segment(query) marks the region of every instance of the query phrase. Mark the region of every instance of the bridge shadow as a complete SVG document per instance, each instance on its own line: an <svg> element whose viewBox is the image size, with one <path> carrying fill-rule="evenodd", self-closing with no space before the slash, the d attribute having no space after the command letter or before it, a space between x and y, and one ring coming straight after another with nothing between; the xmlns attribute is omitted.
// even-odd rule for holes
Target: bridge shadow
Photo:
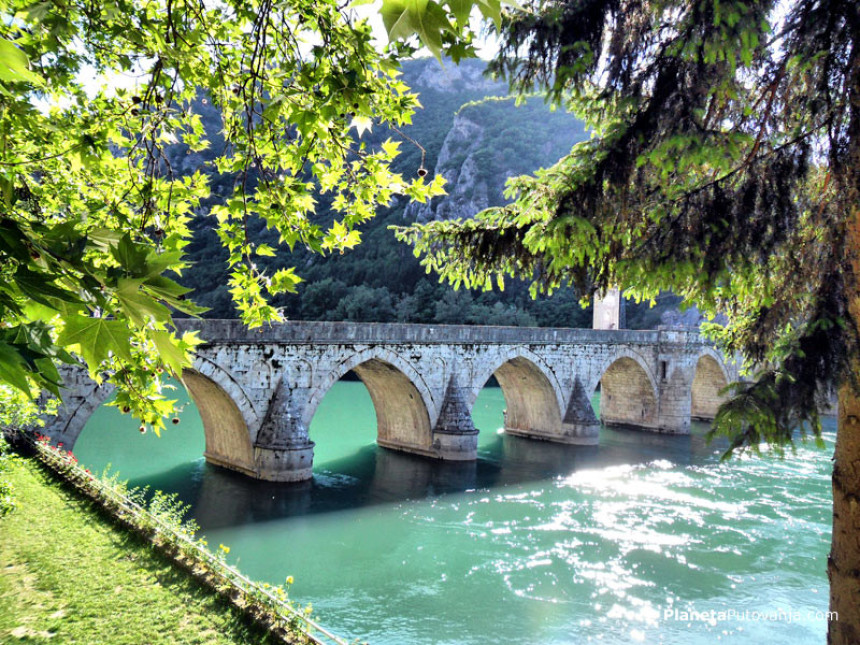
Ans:
<svg viewBox="0 0 860 645"><path fill-rule="evenodd" d="M179 494L193 508L192 512L203 531L380 505L477 490L503 487L568 476L577 471L596 470L622 464L642 464L662 459L681 464L715 462L720 446L706 444L702 428L687 436L663 435L622 428L603 428L599 446L575 446L542 442L505 435L497 435L481 444L478 460L473 462L438 461L367 445L349 457L326 462L316 469L312 480L296 484L287 484L258 481L198 460L147 478L146 482L130 482Z"/></svg>

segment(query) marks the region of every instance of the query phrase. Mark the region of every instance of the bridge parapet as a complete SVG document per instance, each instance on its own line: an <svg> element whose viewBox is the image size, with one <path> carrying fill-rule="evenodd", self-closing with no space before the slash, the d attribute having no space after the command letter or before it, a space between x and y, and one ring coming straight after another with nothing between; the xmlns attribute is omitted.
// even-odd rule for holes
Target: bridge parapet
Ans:
<svg viewBox="0 0 860 645"><path fill-rule="evenodd" d="M248 330L239 319L178 319L175 324L182 331L197 331L208 344L249 344L258 343L327 345L332 344L382 344L387 345L420 344L424 345L437 344L534 345L607 343L645 345L665 344L669 345L704 344L698 332L683 330L599 330L580 328L540 328L468 325L422 325L403 323L361 323L342 321L294 321Z"/></svg>

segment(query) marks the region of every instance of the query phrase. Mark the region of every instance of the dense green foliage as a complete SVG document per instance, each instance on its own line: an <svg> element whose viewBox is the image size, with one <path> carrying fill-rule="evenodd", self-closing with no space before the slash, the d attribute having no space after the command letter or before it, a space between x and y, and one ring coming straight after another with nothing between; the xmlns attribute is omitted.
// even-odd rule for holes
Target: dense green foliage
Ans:
<svg viewBox="0 0 860 645"><path fill-rule="evenodd" d="M200 313L174 278L186 265L183 254L191 236L190 217L211 194L206 175L177 172L164 150L178 142L195 152L211 145L192 103L199 98L219 106L219 137L226 143L213 160L219 173L232 183L219 187L221 199L207 213L227 256L229 290L243 319L251 326L281 319L281 313L268 302L273 295L294 291L300 279L289 266L266 274L257 262L276 253L273 247L250 236L249 223L257 218L287 247L304 246L314 252L341 252L361 241L357 227L397 193L421 200L441 192L440 183L406 178L390 168L400 145L393 141L370 145L361 136L378 124L407 125L417 100L398 79L397 57L379 54L371 41L370 27L331 0L277 4L264 0L210 4L199 0L108 0L98 3L58 3L11 0L3 2L0 42L0 380L26 392L40 388L58 392L57 361L72 361L71 351L83 357L95 378L112 380L120 392L115 403L158 429L170 405L161 393L160 373L181 371L196 341L192 334L178 339L172 329L171 312ZM322 193L333 218L325 227L310 221ZM132 89L105 87L131 76Z"/></svg>
<svg viewBox="0 0 860 645"><path fill-rule="evenodd" d="M505 292L453 291L425 271L405 246L397 241L389 227L402 224L409 211L406 200L397 200L377 210L377 216L360 227L365 242L344 254L317 254L299 245L290 250L282 247L276 256L256 260L259 267L268 274L293 265L303 280L296 292L273 299L288 319L465 324L528 325L578 327L591 325L591 312L582 308L573 289L558 293L551 299L531 299L525 283L513 283ZM410 176L423 166L431 174L459 168L468 153L480 172L471 191L487 186L491 206L506 203L502 191L506 178L547 166L570 149L571 141L586 137L579 121L562 111L552 112L536 97L517 107L512 99L501 96L505 86L480 79L486 63L475 60L462 61L458 70L448 61L443 69L434 59L404 62L402 80L417 91L421 106L410 125L395 130L377 129L364 135L374 145L388 138L401 141L401 155L392 163L393 170ZM194 108L213 145L200 153L178 144L165 151L173 167L184 173L200 172L210 177L212 194L190 225L195 234L186 252L189 266L178 280L191 289L191 299L208 308L205 317L235 318L236 308L229 292L227 257L206 213L229 192L234 177L215 172L214 161L219 152L220 113L216 107L196 100ZM453 152L444 164L438 164L440 151L458 115L481 128L480 140L472 151L466 142L448 141ZM661 313L677 302L670 300L654 309L634 307L629 318L634 326L655 328ZM256 218L247 223L252 236L277 247L277 238ZM334 218L325 200L321 198L310 220L326 227Z"/></svg>

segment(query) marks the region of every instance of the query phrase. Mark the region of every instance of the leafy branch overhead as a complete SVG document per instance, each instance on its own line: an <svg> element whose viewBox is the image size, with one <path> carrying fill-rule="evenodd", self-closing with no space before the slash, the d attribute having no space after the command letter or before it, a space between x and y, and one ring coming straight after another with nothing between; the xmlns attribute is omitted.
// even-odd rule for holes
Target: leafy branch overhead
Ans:
<svg viewBox="0 0 860 645"><path fill-rule="evenodd" d="M443 54L452 59L455 63L465 57L475 55L473 41L475 34L470 23L470 18L475 8L486 21L492 21L497 29L502 25L502 2L498 0L450 0L442 3L431 0L383 0L380 11L388 37L391 42L407 43L415 38L441 61ZM374 0L356 0L351 6L370 4ZM512 0L504 0L505 4L516 5Z"/></svg>
<svg viewBox="0 0 860 645"><path fill-rule="evenodd" d="M273 294L293 291L301 277L288 267L269 274L256 261L280 252L273 244L258 243L249 233L249 221L259 219L274 231L285 249L300 245L320 253L340 252L360 242L360 226L397 193L422 201L442 192L441 182L401 176L390 169L399 148L394 141L371 147L361 135L375 126L408 124L418 100L399 79L398 58L375 51L369 27L331 0L284 3L261 0L210 4L201 0L64 3L21 1L5 2L0 37L0 273L0 379L28 393L45 388L57 394L60 379L55 364L81 355L95 377L108 379L120 389L116 404L158 427L167 404L161 377L189 368L195 337L176 337L171 317L174 313L201 314L177 281L186 265L182 257L191 238L190 219L203 213L210 196L208 173L180 174L164 150L178 144L197 152L211 145L192 103L211 101L222 113L223 152L214 160L218 173L235 178L229 195L211 211L211 222L228 253L230 289L244 321L253 327L282 319L269 300ZM313 220L318 199L326 199L337 217L328 225Z"/></svg>
<svg viewBox="0 0 860 645"><path fill-rule="evenodd" d="M501 51L490 67L522 94L541 89L552 103L568 108L585 120L593 134L551 168L509 181L510 206L488 210L468 222L438 221L399 229L398 238L413 244L425 267L450 283L487 289L515 275L530 280L535 293L570 284L586 295L620 283L635 299L652 299L662 288L674 291L709 314L727 313L729 325L711 330L729 353L739 352L762 371L754 388L746 385L717 421L718 430L735 437L752 427L760 428L749 440L790 441L793 428L808 422L816 433L821 429L816 407L836 383L857 383L860 363L857 245L851 236L860 210L860 100L860 11L856 2L706 0L646 3L630 0L598 0L586 2L535 2L509 16L503 26Z"/></svg>

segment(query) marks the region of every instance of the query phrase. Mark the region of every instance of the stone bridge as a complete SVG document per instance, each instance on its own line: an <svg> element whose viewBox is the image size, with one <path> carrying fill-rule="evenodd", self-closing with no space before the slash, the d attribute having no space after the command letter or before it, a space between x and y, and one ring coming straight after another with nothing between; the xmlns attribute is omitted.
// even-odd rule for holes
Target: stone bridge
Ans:
<svg viewBox="0 0 860 645"><path fill-rule="evenodd" d="M443 326L333 322L292 322L250 332L237 320L177 321L181 330L197 329L206 343L199 347L193 369L183 372L182 379L201 415L205 431L207 461L257 478L275 481L299 481L312 477L313 447L308 431L317 408L333 384L351 370L363 381L370 394L377 417L377 443L382 446L439 459L475 460L477 452L477 432L470 415L477 396L492 375L500 383L506 402L505 431L513 435L568 444L598 444L600 421L657 432L687 434L691 419L712 419L721 400L719 390L738 378L737 370L695 332ZM97 386L82 369L66 370L64 402L57 417L50 420L44 433L71 449L92 412L111 395L110 386ZM589 399L600 388L600 420L595 415Z"/></svg>

